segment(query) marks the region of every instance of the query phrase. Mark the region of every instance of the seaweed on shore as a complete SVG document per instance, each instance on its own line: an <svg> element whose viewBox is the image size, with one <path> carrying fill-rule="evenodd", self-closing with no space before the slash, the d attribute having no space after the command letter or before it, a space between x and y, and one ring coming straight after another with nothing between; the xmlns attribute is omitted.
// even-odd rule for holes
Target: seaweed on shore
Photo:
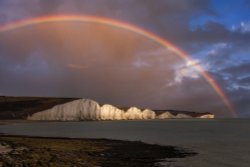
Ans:
<svg viewBox="0 0 250 167"><path fill-rule="evenodd" d="M54 167L66 167L70 166L79 167L136 167L140 166L147 167L152 167L159 166L159 162L172 162L172 159L189 157L198 154L178 147L170 146L163 146L152 144L148 144L137 141L126 141L102 139L74 139L52 138L23 137L0 136L0 144L9 146L13 150L5 154L0 154L0 166L7 167L30 167L41 166L45 167L49 166Z"/></svg>

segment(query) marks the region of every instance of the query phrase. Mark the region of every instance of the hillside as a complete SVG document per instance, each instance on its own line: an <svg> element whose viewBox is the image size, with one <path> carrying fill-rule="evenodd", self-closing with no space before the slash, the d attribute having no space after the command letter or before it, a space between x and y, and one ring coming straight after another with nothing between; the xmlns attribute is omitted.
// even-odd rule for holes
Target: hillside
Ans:
<svg viewBox="0 0 250 167"><path fill-rule="evenodd" d="M0 96L0 119L2 120L21 119L25 119L30 115L37 112L45 110L51 108L56 105L61 104L72 101L78 99L76 98L60 98L32 97L14 97L4 96Z"/></svg>
<svg viewBox="0 0 250 167"><path fill-rule="evenodd" d="M50 110L56 106L64 105L76 100L79 100L79 98L63 98L41 97L16 97L4 96L0 96L0 120L9 120L26 119L30 116L36 113L38 113L42 111ZM200 113L187 111L165 110L154 110L155 114L155 118L156 117L160 119L171 118L184 118L201 117L209 115L213 115L209 113ZM134 107L131 107L131 111L127 112L128 111L130 107L115 107L111 105L107 105L100 104L100 108L101 106L105 111L105 112L110 114L110 110L116 109L118 111L122 110L126 111L128 119L137 119L135 115L135 118L132 113L136 111L138 109ZM149 119L145 117L152 117L149 115L153 113L149 110L143 109L140 110L145 112L144 113L144 115L140 116L146 119ZM109 120L109 118L103 118L100 120ZM113 115L112 118L117 117L117 113L114 117ZM67 121L67 118L63 118L66 119ZM113 112L116 113L118 112Z"/></svg>

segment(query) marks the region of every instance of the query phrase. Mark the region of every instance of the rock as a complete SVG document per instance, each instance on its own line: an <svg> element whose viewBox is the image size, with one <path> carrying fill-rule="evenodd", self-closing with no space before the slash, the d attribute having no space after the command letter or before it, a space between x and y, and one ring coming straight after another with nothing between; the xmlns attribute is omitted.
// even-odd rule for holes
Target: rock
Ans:
<svg viewBox="0 0 250 167"><path fill-rule="evenodd" d="M199 118L204 119L212 119L216 117L212 114L206 114L201 116L197 117Z"/></svg>
<svg viewBox="0 0 250 167"><path fill-rule="evenodd" d="M131 107L125 111L114 106L109 104L105 104L101 106L95 101L88 99L80 99L60 105L54 106L53 108L33 114L33 115L28 117L28 120L43 120L66 121L70 121L93 120L140 120L159 119L182 118L194 118L190 115L180 113L175 116L167 111L160 114L156 116L156 112L150 109L146 109L142 110L136 107ZM206 113L206 115L200 114L199 118L214 118L214 115Z"/></svg>
<svg viewBox="0 0 250 167"><path fill-rule="evenodd" d="M125 119L129 120L142 119L142 113L140 109L136 107L132 107L128 109L125 113Z"/></svg>
<svg viewBox="0 0 250 167"><path fill-rule="evenodd" d="M124 119L124 111L117 108L117 107L107 104L106 104L102 106L101 109L100 116L101 120L120 120Z"/></svg>
<svg viewBox="0 0 250 167"><path fill-rule="evenodd" d="M158 119L167 119L174 118L176 117L169 112L165 112L161 114L156 117Z"/></svg>
<svg viewBox="0 0 250 167"><path fill-rule="evenodd" d="M151 119L155 119L156 115L155 112L149 109L146 109L142 111L142 119L146 119L144 120Z"/></svg>
<svg viewBox="0 0 250 167"><path fill-rule="evenodd" d="M6 143L2 144L0 142L0 156L2 154L6 154L12 151L13 150L10 146L5 144Z"/></svg>
<svg viewBox="0 0 250 167"><path fill-rule="evenodd" d="M185 114L177 114L176 118L185 119L190 118L194 118L192 116Z"/></svg>
<svg viewBox="0 0 250 167"><path fill-rule="evenodd" d="M58 105L48 110L42 111L34 114L30 117L28 117L28 120L54 120L69 121L88 120L99 120L100 118L100 112L101 108L99 104L96 102L92 100L86 99L79 99L81 100L77 100L70 102L66 103L62 105Z"/></svg>

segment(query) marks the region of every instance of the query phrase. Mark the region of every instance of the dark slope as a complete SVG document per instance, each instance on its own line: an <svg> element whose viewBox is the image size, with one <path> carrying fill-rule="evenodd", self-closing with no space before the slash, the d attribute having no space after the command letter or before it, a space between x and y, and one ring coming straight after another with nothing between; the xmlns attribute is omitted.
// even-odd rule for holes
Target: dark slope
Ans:
<svg viewBox="0 0 250 167"><path fill-rule="evenodd" d="M16 97L0 96L0 118L1 120L5 120L10 119L8 120L15 119L26 119L28 115L32 115L33 113L45 110L51 108L56 105L61 104L75 100L77 99L75 98L56 98L36 97Z"/></svg>

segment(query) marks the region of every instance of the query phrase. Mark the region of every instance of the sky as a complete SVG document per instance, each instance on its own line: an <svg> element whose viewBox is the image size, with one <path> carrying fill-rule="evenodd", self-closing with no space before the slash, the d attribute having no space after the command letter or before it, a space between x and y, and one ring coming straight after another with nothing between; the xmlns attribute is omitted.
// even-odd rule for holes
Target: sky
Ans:
<svg viewBox="0 0 250 167"><path fill-rule="evenodd" d="M194 67L198 65L202 66L205 72L209 73L223 91L239 117L250 117L250 44L250 0L161 0L70 0L0 0L0 25L5 25L16 21L52 15L85 15L105 17L127 23L153 33L158 36L170 42L190 56L193 61L186 61L169 49L142 35L117 27L90 23L68 22L59 22L36 25L4 32L0 32L0 95L11 96L29 96L74 97L90 98L102 103L109 103L122 106L136 106L145 108L186 110L200 112L211 112L220 117L231 117L232 114L221 98L206 80Z"/></svg>

